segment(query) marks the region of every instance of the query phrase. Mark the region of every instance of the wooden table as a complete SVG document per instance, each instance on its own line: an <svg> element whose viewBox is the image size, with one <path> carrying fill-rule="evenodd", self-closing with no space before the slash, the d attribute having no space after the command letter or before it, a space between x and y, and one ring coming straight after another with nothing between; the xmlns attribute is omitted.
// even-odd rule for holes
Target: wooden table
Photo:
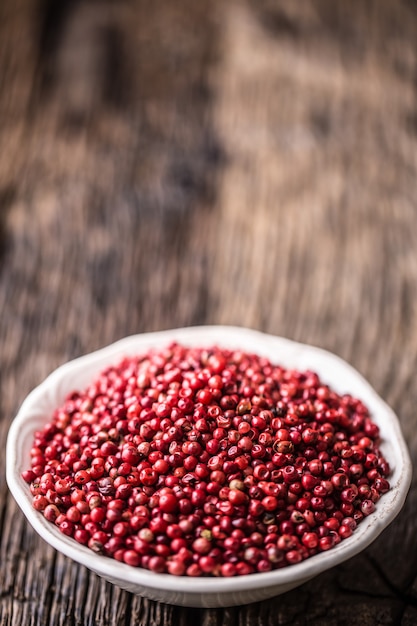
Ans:
<svg viewBox="0 0 417 626"><path fill-rule="evenodd" d="M244 325L330 349L355 365L398 414L413 460L417 453L416 405L417 335L417 11L416 2L307 0L303 2L179 0L171 3L138 1L2 0L0 7L0 358L1 362L0 427L0 624L5 626L94 624L187 625L360 624L417 624L417 526L415 481L403 512L372 546L362 554L289 593L264 603L221 610L198 610L159 605L119 590L52 550L31 530L6 487L4 447L10 422L27 393L59 364L131 333L206 323Z"/></svg>

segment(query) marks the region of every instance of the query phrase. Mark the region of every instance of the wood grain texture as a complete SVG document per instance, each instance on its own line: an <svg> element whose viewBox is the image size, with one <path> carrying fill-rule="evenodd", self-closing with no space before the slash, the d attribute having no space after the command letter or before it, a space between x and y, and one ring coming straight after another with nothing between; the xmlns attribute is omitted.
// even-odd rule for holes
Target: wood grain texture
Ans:
<svg viewBox="0 0 417 626"><path fill-rule="evenodd" d="M415 478L403 513L367 551L294 591L260 604L221 610L186 609L160 605L118 590L52 550L31 530L6 489L4 449L8 427L24 396L60 363L131 333L195 324L222 323L248 326L325 347L353 363L398 414L415 464L417 454L416 408L417 324L417 3L391 0L307 0L299 4L278 0L156 3L145 0L64 0L4 0L0 5L0 446L0 625L108 624L229 626L413 624L417 623L417 486Z"/></svg>

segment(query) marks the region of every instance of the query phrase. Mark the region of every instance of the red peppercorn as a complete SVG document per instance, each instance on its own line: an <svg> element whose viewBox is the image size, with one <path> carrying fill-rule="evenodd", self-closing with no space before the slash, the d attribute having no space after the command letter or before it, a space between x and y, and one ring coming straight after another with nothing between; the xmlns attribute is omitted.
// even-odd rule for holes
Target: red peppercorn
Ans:
<svg viewBox="0 0 417 626"><path fill-rule="evenodd" d="M57 493L61 495L70 493L71 489L71 484L70 480L66 478L64 478L56 480L55 485L55 489Z"/></svg>
<svg viewBox="0 0 417 626"><path fill-rule="evenodd" d="M320 538L319 542L319 546L321 550L326 551L333 547L335 542L334 538L332 535L328 535L321 538Z"/></svg>
<svg viewBox="0 0 417 626"><path fill-rule="evenodd" d="M158 473L153 469L148 467L141 470L139 477L140 480L143 485L148 486L154 485L157 482L158 478Z"/></svg>
<svg viewBox="0 0 417 626"><path fill-rule="evenodd" d="M276 497L272 496L267 496L262 499L261 503L262 505L266 511L275 511L278 505L278 500Z"/></svg>
<svg viewBox="0 0 417 626"><path fill-rule="evenodd" d="M64 534L68 536L72 536L74 532L74 525L71 521L67 520L63 520L59 525L59 530Z"/></svg>
<svg viewBox="0 0 417 626"><path fill-rule="evenodd" d="M39 495L35 495L32 502L34 508L38 511L44 511L46 507L47 507L49 503L48 499L44 496L40 494Z"/></svg>
<svg viewBox="0 0 417 626"><path fill-rule="evenodd" d="M28 483L32 483L36 478L36 474L32 471L34 470L27 470L22 472L22 477L24 481Z"/></svg>
<svg viewBox="0 0 417 626"><path fill-rule="evenodd" d="M167 563L167 569L168 573L172 575L181 576L185 573L186 567L184 563L184 562L177 558L176 558L169 561Z"/></svg>
<svg viewBox="0 0 417 626"><path fill-rule="evenodd" d="M74 534L74 538L77 542L82 544L85 545L87 544L90 538L90 535L85 529L79 528L75 530Z"/></svg>
<svg viewBox="0 0 417 626"><path fill-rule="evenodd" d="M242 491L238 489L231 489L228 494L228 498L231 503L235 505L239 505L243 504L247 501L247 497L245 493Z"/></svg>
<svg viewBox="0 0 417 626"><path fill-rule="evenodd" d="M312 532L305 532L302 536L301 540L304 546L305 546L310 549L312 548L316 548L317 547L319 543L319 539L316 533Z"/></svg>
<svg viewBox="0 0 417 626"><path fill-rule="evenodd" d="M161 495L161 496L159 500L159 508L164 512L168 512L168 513L172 512L176 510L178 505L178 501L175 495L168 493Z"/></svg>
<svg viewBox="0 0 417 626"><path fill-rule="evenodd" d="M141 563L141 557L135 550L131 549L129 550L124 550L122 553L122 560L127 564L136 567L140 565Z"/></svg>

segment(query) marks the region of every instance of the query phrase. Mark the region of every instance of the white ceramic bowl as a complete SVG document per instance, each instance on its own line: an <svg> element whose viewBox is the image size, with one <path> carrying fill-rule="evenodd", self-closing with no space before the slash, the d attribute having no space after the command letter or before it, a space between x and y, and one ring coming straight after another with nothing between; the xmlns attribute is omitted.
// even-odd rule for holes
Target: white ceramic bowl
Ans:
<svg viewBox="0 0 417 626"><path fill-rule="evenodd" d="M368 546L395 517L403 506L411 480L411 463L397 418L359 373L338 357L320 349L243 328L207 326L186 328L145 334L128 337L102 349L67 363L56 370L26 398L10 428L7 444L7 480L11 491L30 523L43 539L57 550L111 582L129 591L154 600L186 606L215 607L238 605L262 600L285 592L355 555ZM300 563L273 571L231 578L191 578L152 573L141 568L135 568L97 554L64 535L33 508L30 490L21 477L21 472L31 466L29 453L35 430L41 429L50 418L53 409L60 405L68 393L76 389L82 389L107 365L116 362L120 356L144 353L151 347L163 346L173 340L192 346L208 346L216 344L223 347L236 348L266 356L274 363L301 370L311 369L317 372L324 382L340 393L349 393L363 400L370 410L373 418L380 428L382 439L381 449L391 466L390 491L381 497L375 512L364 519L350 538L346 539L329 551L314 556Z"/></svg>

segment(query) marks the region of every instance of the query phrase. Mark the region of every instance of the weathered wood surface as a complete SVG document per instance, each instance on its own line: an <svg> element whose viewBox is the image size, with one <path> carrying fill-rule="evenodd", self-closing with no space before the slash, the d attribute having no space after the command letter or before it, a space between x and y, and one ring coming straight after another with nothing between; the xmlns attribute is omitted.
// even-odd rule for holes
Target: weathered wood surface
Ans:
<svg viewBox="0 0 417 626"><path fill-rule="evenodd" d="M417 7L416 2L307 0L303 2L178 0L170 3L141 1L3 0L0 4L0 410L0 620L1 626L95 624L269 626L276 624L417 624L417 547L416 482L401 515L366 552L294 591L265 603L222 610L196 610L160 605L120 591L51 550L29 527L6 488L4 448L9 423L28 391L60 363L131 333L193 324L224 323L249 326L331 349L357 367L398 414L412 455L416 460L417 280Z"/></svg>

